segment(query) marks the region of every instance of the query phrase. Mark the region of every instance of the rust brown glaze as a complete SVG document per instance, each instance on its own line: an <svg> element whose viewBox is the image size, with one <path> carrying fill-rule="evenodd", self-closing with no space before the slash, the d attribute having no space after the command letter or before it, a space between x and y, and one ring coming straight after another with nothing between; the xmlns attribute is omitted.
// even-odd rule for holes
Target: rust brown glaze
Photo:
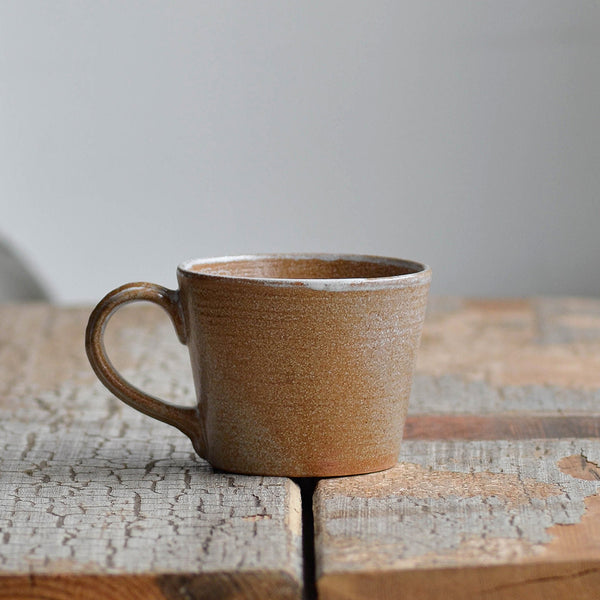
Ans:
<svg viewBox="0 0 600 600"><path fill-rule="evenodd" d="M90 315L86 345L90 361L102 382L118 397L143 412L177 427L190 437L197 452L217 468L242 473L299 477L339 476L383 470L395 465L401 441L414 365L423 322L431 272L425 265L398 259L348 255L266 255L187 261L178 268L179 292L151 284L128 284L107 295ZM170 314L181 341L188 344L198 401L196 409L170 406L132 387L113 369L103 348L102 334L107 320L120 304L137 300L155 301Z"/></svg>

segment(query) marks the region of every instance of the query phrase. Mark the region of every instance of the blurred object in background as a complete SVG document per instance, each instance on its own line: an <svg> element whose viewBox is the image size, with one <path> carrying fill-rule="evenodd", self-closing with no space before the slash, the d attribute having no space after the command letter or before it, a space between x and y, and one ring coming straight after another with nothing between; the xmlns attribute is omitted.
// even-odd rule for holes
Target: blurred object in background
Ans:
<svg viewBox="0 0 600 600"><path fill-rule="evenodd" d="M37 301L49 300L49 297L41 282L32 270L18 254L14 249L9 246L5 240L0 239L0 302Z"/></svg>

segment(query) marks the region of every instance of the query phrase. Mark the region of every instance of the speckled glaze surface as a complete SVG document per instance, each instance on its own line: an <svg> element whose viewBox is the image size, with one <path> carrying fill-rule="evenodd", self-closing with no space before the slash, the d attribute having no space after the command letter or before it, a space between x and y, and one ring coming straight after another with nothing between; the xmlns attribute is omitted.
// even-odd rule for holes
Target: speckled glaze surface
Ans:
<svg viewBox="0 0 600 600"><path fill-rule="evenodd" d="M352 255L262 255L186 261L178 267L178 292L147 283L127 284L108 294L91 314L85 341L89 359L101 381L117 396L139 410L177 427L190 437L197 452L216 468L242 473L296 477L337 476L371 472L392 467L397 460L408 403L414 365L423 323L431 273L427 266L406 260ZM102 335L108 318L122 303L145 299L159 304L170 314L180 340L188 346L197 394L196 409L171 406L129 385L113 368L103 348Z"/></svg>

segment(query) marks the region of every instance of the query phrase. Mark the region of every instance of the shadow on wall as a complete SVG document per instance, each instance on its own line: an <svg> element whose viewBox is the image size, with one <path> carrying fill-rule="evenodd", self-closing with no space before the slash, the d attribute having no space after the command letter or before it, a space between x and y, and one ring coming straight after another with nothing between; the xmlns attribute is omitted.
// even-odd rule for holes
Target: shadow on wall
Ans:
<svg viewBox="0 0 600 600"><path fill-rule="evenodd" d="M49 296L42 283L32 270L13 248L4 240L0 238L0 302L49 301Z"/></svg>

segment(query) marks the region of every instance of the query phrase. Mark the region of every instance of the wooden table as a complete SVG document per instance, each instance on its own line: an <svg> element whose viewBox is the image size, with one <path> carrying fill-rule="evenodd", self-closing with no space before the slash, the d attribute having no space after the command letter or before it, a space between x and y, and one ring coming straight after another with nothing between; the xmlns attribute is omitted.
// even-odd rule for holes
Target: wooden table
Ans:
<svg viewBox="0 0 600 600"><path fill-rule="evenodd" d="M193 453L190 442L176 430L147 418L117 401L94 379L83 352L83 332L89 308L61 308L44 305L2 306L0 315L0 598L105 599L277 598L368 599L597 599L600 591L600 301L589 299L535 299L519 301L484 301L434 298L428 314L399 465L387 472L309 482L215 472ZM133 306L116 313L107 333L107 346L114 361L135 384L179 403L192 402L193 392L185 348L179 345L165 315L152 306Z"/></svg>

